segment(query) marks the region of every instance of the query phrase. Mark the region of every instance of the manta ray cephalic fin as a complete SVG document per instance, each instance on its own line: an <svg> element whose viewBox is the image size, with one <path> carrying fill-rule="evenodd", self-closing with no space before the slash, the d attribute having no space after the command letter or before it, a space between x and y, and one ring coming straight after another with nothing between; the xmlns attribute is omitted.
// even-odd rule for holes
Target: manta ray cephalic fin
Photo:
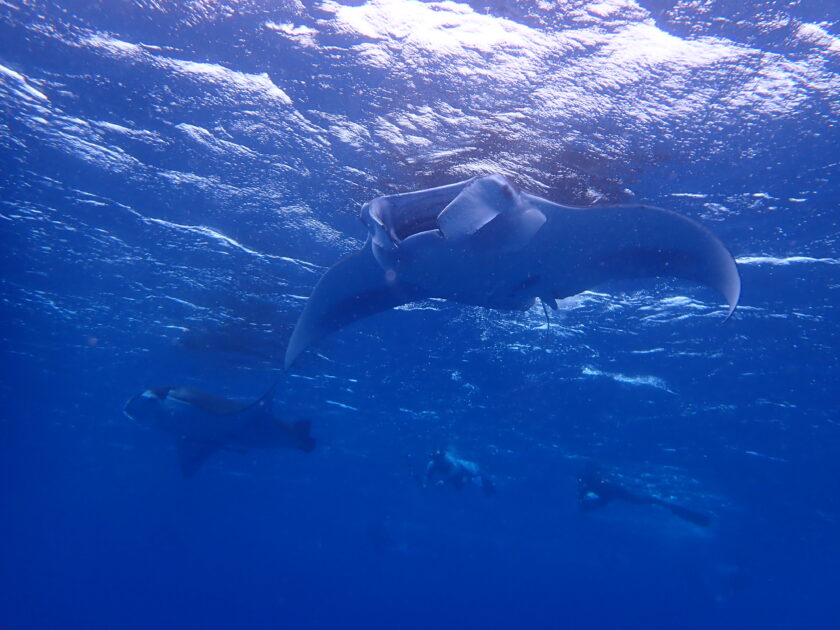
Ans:
<svg viewBox="0 0 840 630"><path fill-rule="evenodd" d="M499 252L515 252L526 246L547 221L545 215L516 190L501 176L491 175L468 186L452 201L447 205L437 218L438 228L448 241L462 242L471 237L476 237L472 246L483 247L489 246Z"/></svg>

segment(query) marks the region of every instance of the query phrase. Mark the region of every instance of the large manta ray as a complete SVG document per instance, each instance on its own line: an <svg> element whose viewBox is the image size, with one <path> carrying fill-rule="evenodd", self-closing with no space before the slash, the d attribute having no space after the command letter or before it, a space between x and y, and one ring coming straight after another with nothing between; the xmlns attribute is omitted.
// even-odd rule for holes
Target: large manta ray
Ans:
<svg viewBox="0 0 840 630"><path fill-rule="evenodd" d="M467 304L507 310L527 310L538 298L555 310L557 299L571 296L611 279L653 276L672 276L703 283L719 291L728 302L728 318L739 300L740 280L733 257L717 237L697 222L669 210L641 205L604 206L588 208L564 206L517 190L504 176L494 174L427 190L379 197L363 205L360 215L370 234L362 250L340 260L319 280L296 325L286 351L285 364L288 369L303 351L330 333L364 317L423 298L444 298Z"/></svg>

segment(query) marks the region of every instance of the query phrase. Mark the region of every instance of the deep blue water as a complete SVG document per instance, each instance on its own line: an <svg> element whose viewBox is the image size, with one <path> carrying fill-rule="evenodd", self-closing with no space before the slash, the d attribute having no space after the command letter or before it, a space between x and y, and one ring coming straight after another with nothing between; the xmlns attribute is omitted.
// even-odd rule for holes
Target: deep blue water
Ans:
<svg viewBox="0 0 840 630"><path fill-rule="evenodd" d="M3 368L0 426L0 629L57 628L840 628L838 342L840 155L840 11L835 2L620 0L484 3L371 0L367 2L49 2L0 0L0 202ZM433 300L372 317L330 336L284 374L281 354L306 297L324 270L364 241L359 205L375 196L435 186L490 172L506 172L524 189L562 204L633 202L670 208L705 223L729 246L739 263L743 286L740 308L726 323L718 295L703 287L668 279L612 283L564 301L547 329L541 308L513 314ZM122 415L125 400L148 387L181 383L241 400L254 399L280 377L275 413L285 419L312 418L317 450L220 452L191 480L179 473L173 438ZM711 515L711 528L693 526L661 508L617 503L584 515L577 508L576 476L588 461L630 487ZM420 487L416 479L430 452L450 447L494 476L498 494Z"/></svg>

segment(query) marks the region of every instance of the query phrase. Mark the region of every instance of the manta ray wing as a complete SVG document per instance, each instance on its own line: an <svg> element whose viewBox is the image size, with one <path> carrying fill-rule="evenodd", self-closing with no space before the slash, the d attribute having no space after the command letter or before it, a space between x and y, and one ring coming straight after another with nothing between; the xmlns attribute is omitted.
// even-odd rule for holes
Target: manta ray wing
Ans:
<svg viewBox="0 0 840 630"><path fill-rule="evenodd" d="M734 259L720 240L706 228L687 217L666 209L640 205L605 206L586 208L562 206L531 195L524 195L547 216L546 226L532 245L530 252L534 261L533 274L545 278L554 297L562 298L579 293L606 281L616 279L657 276L682 278L706 285L718 291L726 300L728 307L727 318L734 312L740 293L740 279Z"/></svg>
<svg viewBox="0 0 840 630"><path fill-rule="evenodd" d="M370 239L361 251L346 257L330 268L317 284L308 300L289 341L285 358L285 365L287 369L306 348L330 333L360 319L424 297L424 293L416 287L398 281L376 261L372 253Z"/></svg>

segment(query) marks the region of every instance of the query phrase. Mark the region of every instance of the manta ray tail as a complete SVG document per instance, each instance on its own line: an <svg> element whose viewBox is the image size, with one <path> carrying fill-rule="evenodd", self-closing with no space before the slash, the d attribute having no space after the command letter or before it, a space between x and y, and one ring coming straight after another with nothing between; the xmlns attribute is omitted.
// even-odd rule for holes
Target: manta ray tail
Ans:
<svg viewBox="0 0 840 630"><path fill-rule="evenodd" d="M691 523L700 527L709 527L712 523L711 519L708 515L680 506L672 504L665 505L675 515Z"/></svg>
<svg viewBox="0 0 840 630"><path fill-rule="evenodd" d="M481 487L485 496L494 496L496 492L496 488L495 485L490 477L483 475L480 478Z"/></svg>
<svg viewBox="0 0 840 630"><path fill-rule="evenodd" d="M699 512L667 501L652 497L649 502L667 509L675 515L695 525L702 527L709 527L712 522L711 518L707 515Z"/></svg>
<svg viewBox="0 0 840 630"><path fill-rule="evenodd" d="M316 285L292 333L285 357L285 368L289 368L304 350L330 333L355 321L423 297L418 290L389 278L389 274L374 259L369 241L360 252L347 256L329 270Z"/></svg>
<svg viewBox="0 0 840 630"><path fill-rule="evenodd" d="M296 440L300 449L306 452L310 452L315 449L316 441L310 434L311 426L311 420L308 419L295 422L290 426L290 433Z"/></svg>

